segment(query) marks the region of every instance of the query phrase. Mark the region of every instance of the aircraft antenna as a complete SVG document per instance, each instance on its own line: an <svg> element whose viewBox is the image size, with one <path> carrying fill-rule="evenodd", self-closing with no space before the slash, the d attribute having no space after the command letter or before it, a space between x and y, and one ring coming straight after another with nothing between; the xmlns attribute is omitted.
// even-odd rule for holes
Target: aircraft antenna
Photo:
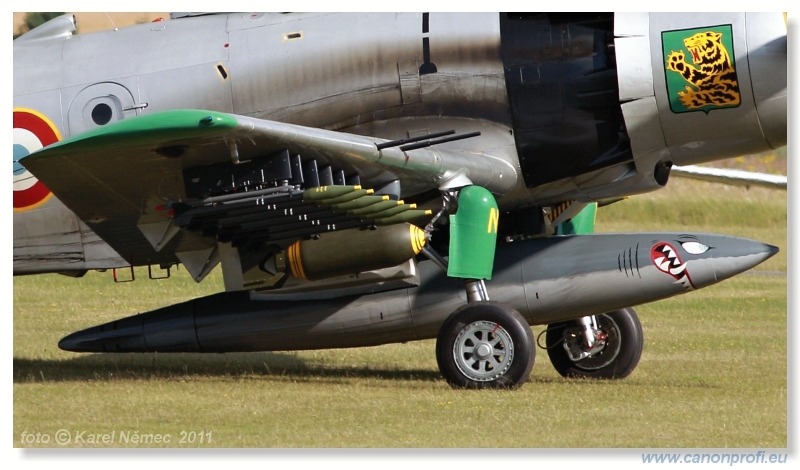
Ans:
<svg viewBox="0 0 800 470"><path fill-rule="evenodd" d="M113 28L114 31L118 31L118 28L113 20L109 14L110 13L105 12L104 13L109 20L112 24Z"/></svg>

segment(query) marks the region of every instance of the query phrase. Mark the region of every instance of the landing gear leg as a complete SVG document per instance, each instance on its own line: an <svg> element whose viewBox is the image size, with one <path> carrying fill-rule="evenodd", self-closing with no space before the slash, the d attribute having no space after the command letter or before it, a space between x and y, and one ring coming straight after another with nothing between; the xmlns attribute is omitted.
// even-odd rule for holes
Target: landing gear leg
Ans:
<svg viewBox="0 0 800 470"><path fill-rule="evenodd" d="M477 280L469 280L465 283L465 287L467 295L467 300L469 303L485 301L489 300L488 292L486 286L485 281L481 279Z"/></svg>
<svg viewBox="0 0 800 470"><path fill-rule="evenodd" d="M436 344L437 363L444 378L452 387L477 389L490 388L516 388L528 380L535 357L535 351L531 329L522 315L512 308L490 301L485 281L491 278L496 242L499 213L493 196L486 189L475 186L467 186L458 193L458 208L456 214L450 216L450 258L448 263L439 262L449 276L464 279L468 303L451 314L441 327Z"/></svg>
<svg viewBox="0 0 800 470"><path fill-rule="evenodd" d="M643 336L641 324L633 308L625 308L577 320L550 324L546 331L546 347L548 355L555 369L564 377L580 377L610 379L621 379L627 377L637 367L643 348Z"/></svg>

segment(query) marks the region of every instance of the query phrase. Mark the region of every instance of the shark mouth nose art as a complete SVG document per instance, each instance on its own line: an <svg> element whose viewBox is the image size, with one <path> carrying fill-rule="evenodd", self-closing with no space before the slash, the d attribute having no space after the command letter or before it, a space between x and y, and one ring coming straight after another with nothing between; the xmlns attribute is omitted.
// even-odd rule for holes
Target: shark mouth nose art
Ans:
<svg viewBox="0 0 800 470"><path fill-rule="evenodd" d="M683 285L688 289L695 289L687 270L687 266L673 246L665 242L657 242L651 249L651 259L654 265L660 270L670 275Z"/></svg>

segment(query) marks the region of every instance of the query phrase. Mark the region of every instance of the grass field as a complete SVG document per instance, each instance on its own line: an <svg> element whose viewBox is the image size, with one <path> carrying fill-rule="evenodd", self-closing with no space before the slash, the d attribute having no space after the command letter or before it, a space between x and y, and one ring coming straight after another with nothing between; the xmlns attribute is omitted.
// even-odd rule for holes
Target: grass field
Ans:
<svg viewBox="0 0 800 470"><path fill-rule="evenodd" d="M674 179L665 190L601 208L598 217L598 231L706 231L755 238L781 247L780 253L750 273L688 295L637 307L645 333L645 349L638 369L623 381L570 380L559 377L540 348L530 382L517 391L462 391L450 389L439 376L432 341L357 349L303 352L208 355L170 354L79 355L58 350L57 340L76 329L220 290L221 276L196 286L182 270L168 280L113 284L110 273L91 273L79 280L54 275L14 278L13 441L14 447L60 447L63 438L67 447L445 448L510 448L547 449L560 455L565 449L712 448L787 448L787 210L786 192L728 187Z"/></svg>

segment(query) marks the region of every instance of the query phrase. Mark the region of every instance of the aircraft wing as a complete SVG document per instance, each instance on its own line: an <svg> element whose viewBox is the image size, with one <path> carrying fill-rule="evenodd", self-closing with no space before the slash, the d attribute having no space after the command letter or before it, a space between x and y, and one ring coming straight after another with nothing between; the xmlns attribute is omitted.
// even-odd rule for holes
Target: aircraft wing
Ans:
<svg viewBox="0 0 800 470"><path fill-rule="evenodd" d="M786 189L788 178L782 175L776 175L757 172L751 172L740 170L716 168L694 165L689 165L685 166L673 166L671 170L672 175L705 181L748 187L753 186L757 186L778 189Z"/></svg>
<svg viewBox="0 0 800 470"><path fill-rule="evenodd" d="M22 163L131 265L184 263L197 278L210 259L209 254L220 240L242 246L252 241L271 242L289 241L322 232L367 225L400 223L431 214L397 200L401 193L412 194L437 188L437 183L448 175L447 162L465 159L455 151L426 148L409 148L399 142L202 110L174 110L123 120L57 143L23 158ZM480 172L481 159L468 158L475 174ZM201 266L192 268L192 258Z"/></svg>

